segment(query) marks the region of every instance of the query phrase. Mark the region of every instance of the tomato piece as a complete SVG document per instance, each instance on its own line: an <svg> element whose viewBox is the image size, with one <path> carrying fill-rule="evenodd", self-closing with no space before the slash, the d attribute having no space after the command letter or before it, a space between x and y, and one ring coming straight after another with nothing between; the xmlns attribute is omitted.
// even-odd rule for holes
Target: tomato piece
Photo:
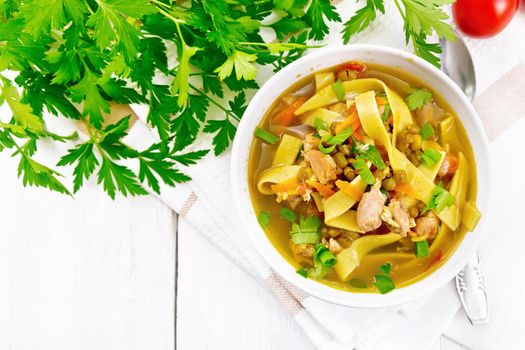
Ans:
<svg viewBox="0 0 525 350"><path fill-rule="evenodd" d="M451 175L455 173L457 170L459 166L459 162L458 158L451 154L447 154L446 157L449 162L449 168L447 172L447 174Z"/></svg>
<svg viewBox="0 0 525 350"><path fill-rule="evenodd" d="M365 69L366 71L366 65L362 64L364 63L354 62L347 62L345 63L344 63L338 67L337 72L345 70L350 70L354 71L358 73L362 73Z"/></svg>
<svg viewBox="0 0 525 350"><path fill-rule="evenodd" d="M500 32L506 27L517 11L520 0L457 0L452 6L453 17L457 25L462 32L468 36L480 38L489 37L493 36Z"/></svg>
<svg viewBox="0 0 525 350"><path fill-rule="evenodd" d="M428 266L427 265L427 270L431 268L434 265L440 261L443 257L443 252L440 250L439 250L430 262Z"/></svg>

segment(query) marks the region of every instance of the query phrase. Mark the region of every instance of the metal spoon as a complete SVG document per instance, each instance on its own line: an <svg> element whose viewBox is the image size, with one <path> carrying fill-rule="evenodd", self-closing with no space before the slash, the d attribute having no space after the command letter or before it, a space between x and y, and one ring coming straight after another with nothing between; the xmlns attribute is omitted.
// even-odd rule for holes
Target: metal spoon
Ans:
<svg viewBox="0 0 525 350"><path fill-rule="evenodd" d="M471 258L465 267L460 271L456 277L456 287L464 309L469 319L473 325L481 324L485 324L489 322L488 308L488 301L483 273L478 253L476 252ZM441 57L442 67L443 72L449 76L463 91L468 98L473 101L475 96L476 80L472 58L466 45L459 33L456 33L457 40L453 42L441 39L440 43L443 50Z"/></svg>

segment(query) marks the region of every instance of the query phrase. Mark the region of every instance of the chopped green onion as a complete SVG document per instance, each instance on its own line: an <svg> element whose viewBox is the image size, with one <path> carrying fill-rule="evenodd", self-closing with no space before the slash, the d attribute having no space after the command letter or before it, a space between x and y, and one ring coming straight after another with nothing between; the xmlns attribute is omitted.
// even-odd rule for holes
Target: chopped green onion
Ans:
<svg viewBox="0 0 525 350"><path fill-rule="evenodd" d="M385 122L386 122L392 112L390 105L391 104L386 104L384 110L382 117L382 121Z"/></svg>
<svg viewBox="0 0 525 350"><path fill-rule="evenodd" d="M317 131L322 130L327 130L328 128L328 123L322 119L318 117L314 119L314 126Z"/></svg>
<svg viewBox="0 0 525 350"><path fill-rule="evenodd" d="M424 257L428 255L429 253L429 247L428 242L427 240L423 240L421 241L416 241L415 244L415 251L416 257Z"/></svg>
<svg viewBox="0 0 525 350"><path fill-rule="evenodd" d="M375 275L374 278L374 285L378 291L382 294L385 294L395 289L395 286L390 276L380 275Z"/></svg>
<svg viewBox="0 0 525 350"><path fill-rule="evenodd" d="M319 146L319 151L325 154L328 154L334 151L336 147L336 145L333 145L326 147L320 141Z"/></svg>
<svg viewBox="0 0 525 350"><path fill-rule="evenodd" d="M333 90L339 101L343 101L345 96L345 93L343 85L341 81L339 80L337 81L331 85Z"/></svg>
<svg viewBox="0 0 525 350"><path fill-rule="evenodd" d="M319 144L319 149L323 154L328 154L334 151L336 146L341 144L345 142L352 134L352 128L348 127L340 132L340 133L334 136L328 133L322 136L321 141ZM325 147L322 142L328 143L329 146Z"/></svg>
<svg viewBox="0 0 525 350"><path fill-rule="evenodd" d="M270 220L270 214L266 211L260 211L260 212L257 218L259 223L263 229L266 229L268 227Z"/></svg>
<svg viewBox="0 0 525 350"><path fill-rule="evenodd" d="M373 174L367 165L365 160L363 158L359 157L355 160L354 167L358 172L358 173L366 184L370 185L374 184L376 180Z"/></svg>
<svg viewBox="0 0 525 350"><path fill-rule="evenodd" d="M327 267L331 267L335 265L337 261L337 259L335 255L327 248L323 245L319 244L316 249L316 252L319 259L323 266Z"/></svg>
<svg viewBox="0 0 525 350"><path fill-rule="evenodd" d="M438 151L434 149L430 148L425 150L421 156L421 160L429 167L431 167L436 164L441 160L442 154Z"/></svg>
<svg viewBox="0 0 525 350"><path fill-rule="evenodd" d="M395 286L391 277L390 278L391 264L388 263L379 267L381 274L374 275L374 285L381 294L385 294L395 289Z"/></svg>
<svg viewBox="0 0 525 350"><path fill-rule="evenodd" d="M296 272L303 277L306 278L308 277L308 272L305 268L301 267L302 268L299 268Z"/></svg>
<svg viewBox="0 0 525 350"><path fill-rule="evenodd" d="M347 128L346 128L339 133L328 140L328 143L331 145L338 145L344 143L352 134L352 129L353 128L349 127Z"/></svg>
<svg viewBox="0 0 525 350"><path fill-rule="evenodd" d="M388 199L386 200L390 199L390 194L387 190L382 187L380 189L381 194L382 192L383 194Z"/></svg>
<svg viewBox="0 0 525 350"><path fill-rule="evenodd" d="M426 140L430 139L434 134L435 133L434 129L430 123L428 122L421 127L420 134L423 139Z"/></svg>
<svg viewBox="0 0 525 350"><path fill-rule="evenodd" d="M333 271L331 267L336 264L336 260L332 260L328 253L333 254L323 245L319 243L316 247L313 257L313 263L314 267L309 270L309 276L313 278L322 278ZM332 257L335 259L335 256ZM324 258L321 257L324 256Z"/></svg>
<svg viewBox="0 0 525 350"><path fill-rule="evenodd" d="M360 289L364 289L368 288L368 286L366 282L360 279L354 278L349 281L349 283L352 287Z"/></svg>
<svg viewBox="0 0 525 350"><path fill-rule="evenodd" d="M391 270L391 264L392 263L388 262L384 265L380 265L379 270L385 275L389 275Z"/></svg>
<svg viewBox="0 0 525 350"><path fill-rule="evenodd" d="M274 144L278 141L279 137L257 126L254 132L254 135L259 138L263 141L270 144Z"/></svg>
<svg viewBox="0 0 525 350"><path fill-rule="evenodd" d="M281 207L280 212L280 216L281 218L291 222L293 223L296 219L296 214L290 209L286 207Z"/></svg>

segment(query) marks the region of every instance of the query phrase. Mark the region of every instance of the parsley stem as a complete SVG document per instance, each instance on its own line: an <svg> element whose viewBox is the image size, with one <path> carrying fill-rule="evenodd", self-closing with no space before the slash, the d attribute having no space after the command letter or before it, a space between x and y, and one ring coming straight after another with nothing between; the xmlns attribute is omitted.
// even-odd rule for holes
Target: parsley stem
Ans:
<svg viewBox="0 0 525 350"><path fill-rule="evenodd" d="M401 16L404 21L405 23L406 21L406 17L398 1L399 0L394 0L394 2Z"/></svg>
<svg viewBox="0 0 525 350"><path fill-rule="evenodd" d="M157 5L163 6L169 9L171 9L171 2L170 0L170 5L169 5L157 0L151 0L151 2Z"/></svg>
<svg viewBox="0 0 525 350"><path fill-rule="evenodd" d="M173 21L177 26L179 33L180 35L180 31L179 24L186 24L186 22L173 16L169 13L161 8L157 7L158 11L162 14L167 18ZM153 1L155 0L151 0Z"/></svg>
<svg viewBox="0 0 525 350"><path fill-rule="evenodd" d="M394 2L404 22L406 23L407 19L406 16L401 7L398 0L394 0ZM407 27L407 32L409 35L414 48L415 51L416 49L416 44L414 38L413 32L409 29ZM417 55L417 52L416 53Z"/></svg>
<svg viewBox="0 0 525 350"><path fill-rule="evenodd" d="M203 92L198 88L192 84L190 83L189 82L189 86L196 92L207 99L213 104L222 110L226 114L228 118L232 116L235 120L240 121L240 118L233 113L232 112L232 111L227 109L214 99L209 96Z"/></svg>

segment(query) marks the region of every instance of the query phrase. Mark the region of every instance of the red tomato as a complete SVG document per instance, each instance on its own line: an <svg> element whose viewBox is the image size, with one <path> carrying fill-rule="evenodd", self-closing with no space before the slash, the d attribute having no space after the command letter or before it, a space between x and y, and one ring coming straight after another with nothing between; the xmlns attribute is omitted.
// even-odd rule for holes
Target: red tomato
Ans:
<svg viewBox="0 0 525 350"><path fill-rule="evenodd" d="M515 14L518 8L519 0L457 0L452 7L454 19L457 25L462 32L469 36L481 38L494 36L505 28Z"/></svg>

